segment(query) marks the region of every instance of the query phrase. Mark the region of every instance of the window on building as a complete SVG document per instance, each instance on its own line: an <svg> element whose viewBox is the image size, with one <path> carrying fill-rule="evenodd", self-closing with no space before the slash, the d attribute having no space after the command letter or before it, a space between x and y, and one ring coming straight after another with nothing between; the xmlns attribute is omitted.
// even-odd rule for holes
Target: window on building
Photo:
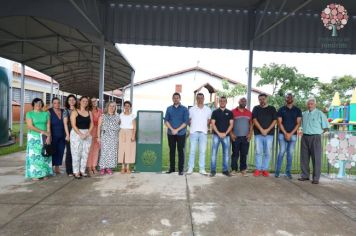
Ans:
<svg viewBox="0 0 356 236"><path fill-rule="evenodd" d="M175 92L180 93L182 93L182 84L176 84L175 88Z"/></svg>
<svg viewBox="0 0 356 236"><path fill-rule="evenodd" d="M22 91L18 88L12 88L12 97L13 101L14 101L18 103L20 103L21 98L20 91Z"/></svg>
<svg viewBox="0 0 356 236"><path fill-rule="evenodd" d="M46 99L45 103L47 104L51 104L51 95L50 97L51 94L50 93L46 93ZM53 94L53 98L56 97L58 96L55 94ZM57 97L60 99L61 99L61 97Z"/></svg>
<svg viewBox="0 0 356 236"><path fill-rule="evenodd" d="M34 98L39 98L43 99L43 93L41 92L30 90L25 90L25 103L31 103ZM12 88L12 98L15 102L20 103L21 101L21 89L17 88Z"/></svg>

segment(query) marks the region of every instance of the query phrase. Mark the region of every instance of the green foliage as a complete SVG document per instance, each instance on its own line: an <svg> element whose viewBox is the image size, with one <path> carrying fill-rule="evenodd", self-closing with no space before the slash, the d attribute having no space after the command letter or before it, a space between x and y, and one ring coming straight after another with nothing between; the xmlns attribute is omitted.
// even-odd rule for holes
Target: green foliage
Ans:
<svg viewBox="0 0 356 236"><path fill-rule="evenodd" d="M224 96L227 98L236 97L236 96L246 94L246 86L245 86L241 84L237 84L231 88L228 81L223 79L222 84L223 89L217 91L217 94L219 97Z"/></svg>
<svg viewBox="0 0 356 236"><path fill-rule="evenodd" d="M257 86L270 85L272 86L272 93L269 99L269 103L274 106L278 108L284 104L284 95L288 92L292 92L295 97L295 104L304 110L305 106L305 102L307 98L312 96L316 97L319 86L318 78L309 77L299 73L295 67L289 67L285 65L281 65L273 63L266 65L266 64L261 67L254 68L254 74L260 76L261 80L257 84Z"/></svg>
<svg viewBox="0 0 356 236"><path fill-rule="evenodd" d="M350 75L344 75L346 76L338 77L334 77L331 82L332 83L321 83L320 86L320 99L322 100L331 102L332 98L335 93L335 92L339 92L341 101L344 102L349 101L352 94L351 92L355 87L356 89L356 78L355 78Z"/></svg>

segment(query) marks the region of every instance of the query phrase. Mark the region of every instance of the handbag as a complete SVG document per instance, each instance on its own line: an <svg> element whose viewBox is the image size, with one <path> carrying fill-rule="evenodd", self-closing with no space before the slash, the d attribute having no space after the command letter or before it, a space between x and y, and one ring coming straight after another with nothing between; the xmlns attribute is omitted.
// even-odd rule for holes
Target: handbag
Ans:
<svg viewBox="0 0 356 236"><path fill-rule="evenodd" d="M45 157L48 157L53 155L54 151L54 150L51 144L47 144L46 142L47 136L42 134L41 137L42 146L41 155Z"/></svg>

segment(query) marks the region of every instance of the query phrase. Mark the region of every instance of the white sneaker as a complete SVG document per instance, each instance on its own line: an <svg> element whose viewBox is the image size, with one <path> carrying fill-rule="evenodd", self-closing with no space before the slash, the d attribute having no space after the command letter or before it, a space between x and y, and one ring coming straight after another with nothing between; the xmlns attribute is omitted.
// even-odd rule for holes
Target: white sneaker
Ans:
<svg viewBox="0 0 356 236"><path fill-rule="evenodd" d="M186 175L190 175L194 172L193 171L192 169L188 169L188 172L187 170Z"/></svg>
<svg viewBox="0 0 356 236"><path fill-rule="evenodd" d="M202 175L208 175L208 174L205 170L201 170L199 173Z"/></svg>

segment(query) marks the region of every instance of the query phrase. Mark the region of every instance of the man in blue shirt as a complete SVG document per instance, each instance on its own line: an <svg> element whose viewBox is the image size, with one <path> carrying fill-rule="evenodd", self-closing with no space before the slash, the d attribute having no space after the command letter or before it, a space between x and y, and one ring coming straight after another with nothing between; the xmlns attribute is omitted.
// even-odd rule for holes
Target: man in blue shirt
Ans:
<svg viewBox="0 0 356 236"><path fill-rule="evenodd" d="M171 174L169 173L175 172L175 158L176 146L178 151L178 167L179 175L183 175L184 163L184 150L186 134L186 128L189 121L189 113L187 108L180 103L181 97L179 93L174 93L172 97L173 105L169 106L166 111L165 116L165 123L167 130L168 141L170 152L170 168L166 173Z"/></svg>
<svg viewBox="0 0 356 236"><path fill-rule="evenodd" d="M297 131L300 126L302 117L302 113L300 109L294 105L294 98L292 93L286 93L285 99L286 105L281 107L278 111L277 115L278 119L278 125L279 129L278 138L280 149L277 160L276 166L275 177L278 178L280 173L281 166L283 161L284 154L287 153L287 160L285 174L289 179L292 179L291 170L292 161L295 145L297 138Z"/></svg>

